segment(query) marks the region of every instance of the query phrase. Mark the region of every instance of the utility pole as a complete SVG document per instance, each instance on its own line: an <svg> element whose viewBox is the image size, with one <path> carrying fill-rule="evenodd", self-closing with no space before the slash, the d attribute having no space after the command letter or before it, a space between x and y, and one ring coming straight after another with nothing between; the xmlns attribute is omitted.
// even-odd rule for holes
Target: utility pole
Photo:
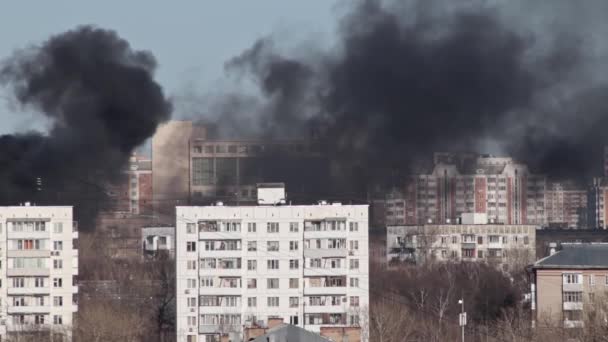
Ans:
<svg viewBox="0 0 608 342"><path fill-rule="evenodd" d="M465 327L467 323L467 318L466 313L464 310L464 300L463 298L458 301L458 304L461 304L461 312L459 316L459 324L461 327L461 341L464 342L465 340Z"/></svg>

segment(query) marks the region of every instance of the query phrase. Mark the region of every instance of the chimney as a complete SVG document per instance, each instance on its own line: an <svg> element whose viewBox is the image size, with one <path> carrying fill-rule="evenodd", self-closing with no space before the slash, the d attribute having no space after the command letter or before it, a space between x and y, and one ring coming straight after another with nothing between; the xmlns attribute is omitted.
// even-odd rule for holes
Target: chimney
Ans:
<svg viewBox="0 0 608 342"><path fill-rule="evenodd" d="M555 242L551 242L549 245L549 255L554 255L556 253L556 249L557 245Z"/></svg>

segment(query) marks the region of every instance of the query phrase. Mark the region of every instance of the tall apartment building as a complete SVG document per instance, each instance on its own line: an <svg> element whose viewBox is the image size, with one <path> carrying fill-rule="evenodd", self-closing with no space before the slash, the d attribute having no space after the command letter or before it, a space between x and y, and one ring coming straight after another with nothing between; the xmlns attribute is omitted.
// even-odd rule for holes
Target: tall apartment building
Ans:
<svg viewBox="0 0 608 342"><path fill-rule="evenodd" d="M107 185L107 191L112 200L112 205L109 210L115 212L124 213L141 214L148 215L152 214L153 205L152 190L152 161L146 157L133 154L130 159L127 167L123 172L123 178L115 184Z"/></svg>
<svg viewBox="0 0 608 342"><path fill-rule="evenodd" d="M171 121L160 126L153 138L153 177L154 201L157 207L161 204L182 205L193 203L208 203L210 199L239 203L245 202L256 203L256 183L265 182L286 182L297 191L310 192L310 184L317 184L327 178L329 172L327 161L323 158L320 143L315 139L272 140L224 140L210 139L205 126L187 121ZM296 188L299 184L306 184L309 188Z"/></svg>
<svg viewBox="0 0 608 342"><path fill-rule="evenodd" d="M0 301L3 308L0 312L0 335L2 340L30 334L48 334L58 338L62 336L65 341L71 341L71 327L73 320L73 315L77 310L77 297L78 289L75 278L78 274L78 251L72 243L79 237L73 217L72 207L56 206L32 206L27 203L21 206L0 207L0 266Z"/></svg>
<svg viewBox="0 0 608 342"><path fill-rule="evenodd" d="M531 225L484 224L487 220L484 215L480 215L482 219L461 224L434 224L403 226L387 226L387 243L386 254L389 264L396 261L403 261L419 263L431 260L439 261L462 260L467 261L486 262L508 270L509 265L518 265L525 266L534 261L536 253L535 243L537 226Z"/></svg>
<svg viewBox="0 0 608 342"><path fill-rule="evenodd" d="M545 203L547 218L547 224L550 226L555 226L567 228L586 228L587 224L587 200L588 194L586 188L578 186L572 182L553 182L547 186L545 198Z"/></svg>
<svg viewBox="0 0 608 342"><path fill-rule="evenodd" d="M602 327L605 323L605 306L595 306L606 301L606 288L608 284L608 243L574 243L570 244L562 243L562 250L555 252L551 255L538 261L530 268L532 280L532 318L538 328L548 327L579 328L584 326L586 321L593 318L593 313L602 313L595 317L601 321Z"/></svg>
<svg viewBox="0 0 608 342"><path fill-rule="evenodd" d="M277 205L176 207L177 341L215 342L227 334L233 341L238 341L245 326L265 326L272 319L277 318L319 334L322 327L361 327L361 331L366 331L369 299L368 238L368 205L321 204L317 205ZM259 203L269 203L266 190L259 188L258 194Z"/></svg>
<svg viewBox="0 0 608 342"><path fill-rule="evenodd" d="M608 225L608 212L605 207L605 203L608 198L608 183L606 178L594 178L589 188L587 204L588 208L588 223L589 228L602 229L607 229Z"/></svg>
<svg viewBox="0 0 608 342"><path fill-rule="evenodd" d="M531 174L526 165L515 162L512 158L465 154L435 153L434 158L434 166L429 174L420 173L409 177L403 189L403 218L393 217L393 220L410 225L430 223L440 223L453 222L464 213L485 213L490 222L515 225L522 224L546 224L545 204L546 176Z"/></svg>

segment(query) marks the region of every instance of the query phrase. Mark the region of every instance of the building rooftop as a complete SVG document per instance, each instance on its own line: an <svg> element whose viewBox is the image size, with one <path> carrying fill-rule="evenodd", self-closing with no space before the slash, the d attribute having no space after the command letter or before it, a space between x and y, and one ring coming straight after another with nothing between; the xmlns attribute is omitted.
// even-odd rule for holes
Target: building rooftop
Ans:
<svg viewBox="0 0 608 342"><path fill-rule="evenodd" d="M265 342L269 341L284 342L327 342L332 341L319 335L296 326L288 324L282 324L270 329L269 329L265 335L257 337L252 341L257 342Z"/></svg>
<svg viewBox="0 0 608 342"><path fill-rule="evenodd" d="M608 268L608 243L562 243L562 249L554 254L539 260L533 266L533 268Z"/></svg>

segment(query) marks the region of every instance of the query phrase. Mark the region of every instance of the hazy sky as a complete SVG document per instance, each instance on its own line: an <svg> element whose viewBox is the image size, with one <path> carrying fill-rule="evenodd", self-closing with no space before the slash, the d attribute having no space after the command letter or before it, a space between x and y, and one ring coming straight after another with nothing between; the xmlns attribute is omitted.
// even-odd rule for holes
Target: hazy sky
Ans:
<svg viewBox="0 0 608 342"><path fill-rule="evenodd" d="M325 0L288 1L280 0L247 1L227 0L189 1L172 2L168 1L119 1L87 2L72 0L52 1L16 1L5 4L0 12L0 58L4 59L16 49L42 42L51 35L85 24L90 24L117 31L120 36L128 40L134 48L150 50L156 57L159 64L157 79L169 95L177 92L187 84L194 82L203 89L223 76L223 62L249 47L256 39L269 34L279 34L288 38L293 37L329 40L334 27L335 1ZM0 89L0 134L45 127L41 116L15 111L9 108L6 101L1 98L7 89Z"/></svg>

